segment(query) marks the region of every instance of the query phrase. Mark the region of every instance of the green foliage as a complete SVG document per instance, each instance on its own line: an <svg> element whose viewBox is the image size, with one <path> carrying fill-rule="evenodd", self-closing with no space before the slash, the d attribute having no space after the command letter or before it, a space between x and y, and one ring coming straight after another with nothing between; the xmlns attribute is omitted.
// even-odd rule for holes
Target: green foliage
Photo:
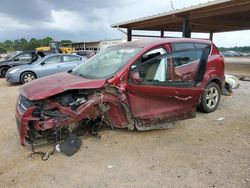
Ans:
<svg viewBox="0 0 250 188"><path fill-rule="evenodd" d="M72 43L72 41L70 40L61 40L60 44L61 42L61 44Z"/></svg>
<svg viewBox="0 0 250 188"><path fill-rule="evenodd" d="M42 39L31 38L28 42L27 40L23 38L12 41L11 40L7 40L3 42L0 42L0 53L4 53L8 51L22 51L35 50L35 48L40 47L50 46L49 45L49 43L55 40L52 39L54 38L48 37L46 37ZM61 42L66 43L70 43L73 41L69 40L63 40Z"/></svg>

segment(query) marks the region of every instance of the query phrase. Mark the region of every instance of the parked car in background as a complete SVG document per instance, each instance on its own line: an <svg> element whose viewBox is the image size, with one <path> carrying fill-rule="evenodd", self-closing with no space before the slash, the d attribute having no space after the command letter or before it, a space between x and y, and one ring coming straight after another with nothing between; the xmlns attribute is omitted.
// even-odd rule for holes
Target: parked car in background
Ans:
<svg viewBox="0 0 250 188"><path fill-rule="evenodd" d="M32 64L23 65L12 68L8 70L5 76L7 81L13 83L25 83L34 80L34 79L42 77L56 73L65 72L66 72L74 68L78 65L86 60L86 59L80 56L76 55L73 55L53 54L44 57L35 62L31 63Z"/></svg>
<svg viewBox="0 0 250 188"><path fill-rule="evenodd" d="M8 52L1 54L0 55L0 62L6 60L7 60L14 56L15 55L16 55L22 52L23 51L16 51L12 52Z"/></svg>
<svg viewBox="0 0 250 188"><path fill-rule="evenodd" d="M236 57L247 56L247 54L242 53L234 51L227 51L225 52L221 52L221 55L225 57Z"/></svg>
<svg viewBox="0 0 250 188"><path fill-rule="evenodd" d="M70 54L78 55L88 58L89 58L95 55L96 54L95 51L91 50L78 50L80 51L75 51Z"/></svg>
<svg viewBox="0 0 250 188"><path fill-rule="evenodd" d="M17 53L10 57L6 60L2 61L0 61L0 75L1 77L5 77L6 72L12 67L13 67L17 66L31 63L37 60L40 56L34 51L27 51L23 52Z"/></svg>
<svg viewBox="0 0 250 188"><path fill-rule="evenodd" d="M195 117L197 107L206 112L212 112L219 106L221 91L224 85L224 61L215 45L210 40L175 38L153 40L140 40L121 44L107 48L71 71L54 75L36 80L19 88L20 95L17 100L16 111L17 126L20 137L20 143L24 145L44 143L63 139L73 133L77 134L86 126L92 126L95 132L104 124L112 128L126 128L130 130L137 129L141 131L171 127L173 121Z"/></svg>

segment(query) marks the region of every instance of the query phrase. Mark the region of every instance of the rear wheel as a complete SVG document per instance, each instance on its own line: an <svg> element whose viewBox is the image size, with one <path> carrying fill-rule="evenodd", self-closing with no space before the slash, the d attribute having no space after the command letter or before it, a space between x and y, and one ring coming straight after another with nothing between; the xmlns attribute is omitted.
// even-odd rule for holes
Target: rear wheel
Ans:
<svg viewBox="0 0 250 188"><path fill-rule="evenodd" d="M0 70L0 76L4 78L6 74L7 70L8 72L9 67L2 67Z"/></svg>
<svg viewBox="0 0 250 188"><path fill-rule="evenodd" d="M220 97L221 95L219 86L216 83L212 82L206 87L206 89L202 96L200 106L200 110L207 113L215 111L218 106L220 101Z"/></svg>
<svg viewBox="0 0 250 188"><path fill-rule="evenodd" d="M21 83L23 83L23 84L31 81L37 78L35 74L32 72L26 72L22 74L21 77Z"/></svg>

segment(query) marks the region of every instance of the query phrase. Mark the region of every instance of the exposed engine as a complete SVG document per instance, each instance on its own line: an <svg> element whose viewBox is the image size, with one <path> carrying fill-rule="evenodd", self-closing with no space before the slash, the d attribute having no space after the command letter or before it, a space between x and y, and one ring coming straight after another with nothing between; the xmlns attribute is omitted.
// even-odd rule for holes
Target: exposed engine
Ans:
<svg viewBox="0 0 250 188"><path fill-rule="evenodd" d="M70 107L72 110L76 110L77 107L86 102L89 95L94 93L90 90L83 90L85 91L77 90L72 92L72 91L61 94L52 98L52 100L54 100L58 101L61 105L65 107Z"/></svg>
<svg viewBox="0 0 250 188"><path fill-rule="evenodd" d="M87 118L80 119L77 121L71 122L69 118L73 118L68 114L75 112L78 107L87 102L89 96L93 94L93 91L89 90L77 90L75 91L69 91L59 95L50 98L46 100L38 101L31 101L21 96L19 100L20 106L26 104L25 108L27 108L31 105L35 105L35 108L32 113L32 116L37 118L38 120L30 121L28 125L28 137L26 137L27 144L33 143L34 145L39 144L50 142L55 142L64 139L71 134L74 133L78 135L82 135L91 128L94 129L100 120L98 117L95 121ZM66 107L72 109L63 113L63 110L58 109L61 107Z"/></svg>

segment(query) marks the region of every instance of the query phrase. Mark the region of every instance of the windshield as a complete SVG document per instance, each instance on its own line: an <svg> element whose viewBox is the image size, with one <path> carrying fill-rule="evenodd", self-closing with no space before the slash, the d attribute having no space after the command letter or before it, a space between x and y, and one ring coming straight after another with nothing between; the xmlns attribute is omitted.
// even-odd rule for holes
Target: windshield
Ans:
<svg viewBox="0 0 250 188"><path fill-rule="evenodd" d="M86 62L78 66L73 70L72 74L79 75L89 79L107 79L111 77L116 73L126 64L137 54L142 50L142 48L128 47L113 47L105 49Z"/></svg>
<svg viewBox="0 0 250 188"><path fill-rule="evenodd" d="M14 59L14 57L15 57L21 53L20 51L18 52L19 51L11 53L6 56L6 60Z"/></svg>

